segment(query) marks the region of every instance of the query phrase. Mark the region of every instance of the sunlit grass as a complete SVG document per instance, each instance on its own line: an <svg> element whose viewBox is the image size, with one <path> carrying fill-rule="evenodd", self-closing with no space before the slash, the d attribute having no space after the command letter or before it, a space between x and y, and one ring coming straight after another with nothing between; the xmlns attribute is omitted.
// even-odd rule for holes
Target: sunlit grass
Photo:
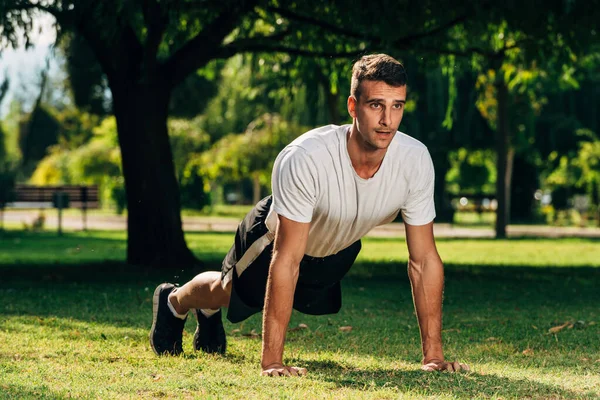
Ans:
<svg viewBox="0 0 600 400"><path fill-rule="evenodd" d="M445 263L456 265L538 266L543 267L568 266L600 266L600 240L571 238L560 239L548 238L533 238L521 239L516 238L504 240L484 239L436 239L438 250ZM10 230L0 234L0 264L28 263L45 264L83 263L101 260L106 261L124 261L126 254L126 232L110 231L69 232L60 237L54 232L22 232L15 230ZM363 247L358 260L391 263L405 263L408 255L404 238L368 238L363 239ZM219 262L230 247L234 237L234 233L210 233L194 232L185 234L188 244L201 260L212 262Z"/></svg>
<svg viewBox="0 0 600 400"><path fill-rule="evenodd" d="M600 280L596 241L580 239L510 240L441 240L437 244L447 264L444 312L444 343L447 358L470 362L473 372L469 374L429 374L419 371L420 354L418 332L406 271L406 247L402 239L366 239L358 263L344 282L344 306L338 315L315 317L293 312L290 328L306 323L308 328L289 331L285 356L286 362L308 368L309 376L299 379L271 379L259 377L260 337L260 314L240 324L224 323L229 337L227 356L207 356L192 351L193 318L189 318L184 339L185 357L155 357L146 338L151 322L151 297L155 286L163 280L187 281L193 272L135 270L120 263L125 254L125 233L109 232L69 234L59 239L55 235L11 232L0 237L0 381L0 398L301 398L305 399L404 398L600 398L600 317L597 285ZM214 269L229 247L234 234L194 233L186 237L197 255ZM340 332L339 326L352 326L351 332ZM550 334L550 328L564 325L562 329ZM545 261L537 265L531 254Z"/></svg>

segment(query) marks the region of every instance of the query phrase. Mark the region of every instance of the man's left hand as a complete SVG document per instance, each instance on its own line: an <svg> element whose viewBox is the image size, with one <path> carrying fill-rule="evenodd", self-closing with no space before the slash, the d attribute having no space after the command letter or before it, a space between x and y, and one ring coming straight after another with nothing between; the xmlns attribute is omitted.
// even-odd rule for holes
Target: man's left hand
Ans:
<svg viewBox="0 0 600 400"><path fill-rule="evenodd" d="M448 362L436 360L431 360L422 365L421 369L425 371L438 371L457 372L462 371L467 372L471 370L468 365L463 363L455 362Z"/></svg>

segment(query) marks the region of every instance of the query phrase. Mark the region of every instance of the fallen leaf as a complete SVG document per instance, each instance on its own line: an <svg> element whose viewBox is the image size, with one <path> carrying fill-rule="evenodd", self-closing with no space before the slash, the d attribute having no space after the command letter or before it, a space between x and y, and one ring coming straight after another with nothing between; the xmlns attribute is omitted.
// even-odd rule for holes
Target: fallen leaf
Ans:
<svg viewBox="0 0 600 400"><path fill-rule="evenodd" d="M245 333L241 335L244 336L254 338L259 338L261 335L259 333L258 334L254 328L250 333Z"/></svg>
<svg viewBox="0 0 600 400"><path fill-rule="evenodd" d="M309 328L308 327L308 325L302 323L297 326L297 327L289 329L288 331L291 332L297 331L305 329Z"/></svg>
<svg viewBox="0 0 600 400"><path fill-rule="evenodd" d="M495 337L489 337L485 340L488 341L500 341L502 340Z"/></svg>
<svg viewBox="0 0 600 400"><path fill-rule="evenodd" d="M570 326L572 328L573 326L574 325L569 322L565 322L564 324L550 328L549 331L549 333L557 333L564 329Z"/></svg>
<svg viewBox="0 0 600 400"><path fill-rule="evenodd" d="M446 329L442 331L444 332L455 332L460 333L460 329L454 328L449 328L451 329Z"/></svg>
<svg viewBox="0 0 600 400"><path fill-rule="evenodd" d="M586 326L586 322L584 321L578 320L580 321L575 322L574 327L575 329L579 329L580 330L585 328Z"/></svg>
<svg viewBox="0 0 600 400"><path fill-rule="evenodd" d="M239 333L241 330L239 329L233 329L231 332L231 334Z"/></svg>
<svg viewBox="0 0 600 400"><path fill-rule="evenodd" d="M523 355L530 356L534 354L534 351L530 348L525 349L522 353Z"/></svg>
<svg viewBox="0 0 600 400"><path fill-rule="evenodd" d="M164 376L157 374L152 374L151 376L153 381L159 381Z"/></svg>
<svg viewBox="0 0 600 400"><path fill-rule="evenodd" d="M351 326L342 326L338 328L340 329L339 330L343 332L349 332L354 328Z"/></svg>
<svg viewBox="0 0 600 400"><path fill-rule="evenodd" d="M538 330L538 327L534 325L532 325L532 328L536 330Z"/></svg>

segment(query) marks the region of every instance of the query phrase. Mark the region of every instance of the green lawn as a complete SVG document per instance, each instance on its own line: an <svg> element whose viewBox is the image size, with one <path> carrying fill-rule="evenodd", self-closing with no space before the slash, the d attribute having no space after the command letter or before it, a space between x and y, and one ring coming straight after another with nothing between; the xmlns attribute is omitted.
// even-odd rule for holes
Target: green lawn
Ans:
<svg viewBox="0 0 600 400"><path fill-rule="evenodd" d="M0 367L0 398L333 398L600 398L600 291L600 241L582 239L438 240L439 251L446 263L446 284L444 310L444 341L447 358L469 362L474 372L467 374L426 373L419 371L420 355L418 333L406 271L406 248L402 240L366 239L359 260L344 282L344 306L338 315L315 317L293 312L291 328L305 323L309 328L289 331L285 359L290 363L310 369L308 376L298 379L277 379L259 377L260 337L260 314L238 325L225 323L229 338L227 356L207 356L192 351L191 340L195 326L190 317L184 338L185 357L155 357L146 338L151 322L151 297L155 286L162 281L184 282L196 273L175 268L149 272L122 264L126 249L123 232L69 233L60 239L49 233L23 233L12 231L0 235ZM188 242L208 268L215 269L230 245L234 234L188 234ZM352 326L351 332L340 332L339 326Z"/></svg>

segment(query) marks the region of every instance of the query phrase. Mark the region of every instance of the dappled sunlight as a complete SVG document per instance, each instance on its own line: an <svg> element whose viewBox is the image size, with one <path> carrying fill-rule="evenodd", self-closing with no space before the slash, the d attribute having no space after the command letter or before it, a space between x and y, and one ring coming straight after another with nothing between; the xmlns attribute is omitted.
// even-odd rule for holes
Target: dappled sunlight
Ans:
<svg viewBox="0 0 600 400"><path fill-rule="evenodd" d="M436 239L436 245L441 257L446 264L461 265L534 266L544 267L567 266L572 267L581 266L600 267L600 241L596 239L568 239L531 238L527 239L508 239L504 240L486 239ZM406 263L408 259L408 254L403 238L365 238L363 242L363 252L358 256L358 261L379 262Z"/></svg>
<svg viewBox="0 0 600 400"><path fill-rule="evenodd" d="M291 393L302 393L305 398L415 398L433 396L440 398L504 397L513 398L592 397L600 392L597 370L600 353L596 284L600 269L587 266L561 266L547 267L518 265L507 268L497 264L465 265L459 262L446 264L443 340L446 358L471 364L472 374L427 373L420 371L420 340L405 262L389 262L403 247L392 240L366 239L363 256L342 282L343 304L340 314L325 316L311 316L293 312L288 331L285 361L309 369L309 376L297 380L272 379L267 386L259 376L262 322L260 313L237 325L223 321L228 338L228 353L224 356L202 354L191 349L196 319L189 315L183 338L183 357L155 357L147 338L152 319L151 297L155 286L164 279L184 282L194 275L192 271L155 271L135 268L119 262L55 265L56 259L33 264L17 262L0 266L10 285L0 290L0 367L3 372L2 390L6 393L48 393L49 398L74 397L113 397L171 398L217 396L224 390L246 398L286 397ZM216 267L230 243L228 234L188 234L189 242ZM81 238L76 235L62 240L87 240L109 249L123 239L100 233ZM541 249L562 246L588 246L596 242L584 240L554 240L539 243ZM442 241L460 256L465 241ZM36 235L15 235L37 247ZM525 250L516 245L512 254L502 256L506 259ZM24 374L33 378L22 388ZM49 244L53 238L46 234L41 236Z"/></svg>

